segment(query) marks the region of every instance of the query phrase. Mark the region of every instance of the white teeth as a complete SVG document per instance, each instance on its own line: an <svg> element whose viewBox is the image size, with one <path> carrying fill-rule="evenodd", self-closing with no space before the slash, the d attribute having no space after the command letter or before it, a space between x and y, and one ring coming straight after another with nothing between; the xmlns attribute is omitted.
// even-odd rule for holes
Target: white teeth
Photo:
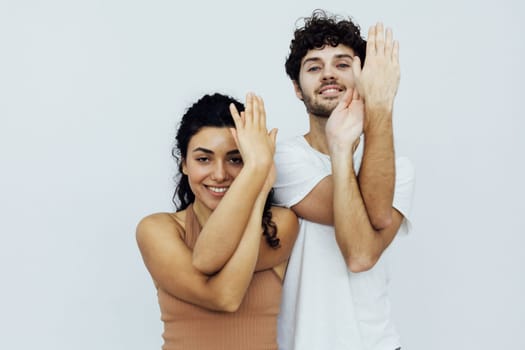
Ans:
<svg viewBox="0 0 525 350"><path fill-rule="evenodd" d="M221 193L222 193L226 192L228 188L226 187L214 187L208 186L208 190L209 189L214 192Z"/></svg>
<svg viewBox="0 0 525 350"><path fill-rule="evenodd" d="M330 93L339 92L339 90L334 88L330 88L330 89L323 90L322 92L323 94L326 93Z"/></svg>

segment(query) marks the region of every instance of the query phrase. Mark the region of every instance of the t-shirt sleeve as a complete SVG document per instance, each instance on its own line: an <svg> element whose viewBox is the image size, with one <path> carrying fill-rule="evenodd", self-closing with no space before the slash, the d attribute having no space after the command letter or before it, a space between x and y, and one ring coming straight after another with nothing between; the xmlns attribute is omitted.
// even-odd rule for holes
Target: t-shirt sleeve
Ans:
<svg viewBox="0 0 525 350"><path fill-rule="evenodd" d="M412 216L412 205L415 183L415 168L409 159L405 157L396 158L396 177L394 194L393 205L404 217L404 219L399 230L399 233L408 233L412 227L411 214Z"/></svg>
<svg viewBox="0 0 525 350"><path fill-rule="evenodd" d="M322 160L314 156L295 139L285 142L277 144L275 156L275 164L277 173L277 177L274 186L274 204L280 206L290 207L296 204L306 197L321 180L330 174L330 169L325 166Z"/></svg>

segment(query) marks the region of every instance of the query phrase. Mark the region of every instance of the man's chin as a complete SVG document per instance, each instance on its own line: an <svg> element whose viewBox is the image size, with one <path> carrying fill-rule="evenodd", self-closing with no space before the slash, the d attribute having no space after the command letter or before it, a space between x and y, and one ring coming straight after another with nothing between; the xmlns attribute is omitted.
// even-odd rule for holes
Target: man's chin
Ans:
<svg viewBox="0 0 525 350"><path fill-rule="evenodd" d="M314 112L310 112L309 114L315 117L323 119L328 119L330 116L330 114L326 113Z"/></svg>
<svg viewBox="0 0 525 350"><path fill-rule="evenodd" d="M332 112L336 107L339 101L340 96L334 96L334 98L315 99L311 99L307 98L303 101L309 114L313 115L320 118L329 118Z"/></svg>
<svg viewBox="0 0 525 350"><path fill-rule="evenodd" d="M335 106L316 106L313 108L309 108L308 112L310 114L320 118L329 118L332 112L335 108Z"/></svg>

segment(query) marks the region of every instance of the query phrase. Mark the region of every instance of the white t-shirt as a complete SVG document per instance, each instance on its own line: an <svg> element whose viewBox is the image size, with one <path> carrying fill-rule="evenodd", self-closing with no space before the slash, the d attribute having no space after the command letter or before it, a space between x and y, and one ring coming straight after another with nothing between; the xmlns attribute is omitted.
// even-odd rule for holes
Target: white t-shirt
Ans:
<svg viewBox="0 0 525 350"><path fill-rule="evenodd" d="M283 287L283 298L278 323L279 350L393 350L400 346L399 337L390 318L390 305L387 292L388 274L386 263L389 253L388 247L373 268L365 272L353 273L348 270L343 257L336 242L333 226L319 224L301 219L299 234L290 258ZM278 144L275 157L277 177L274 187L276 205L290 207L301 201L322 179L331 174L330 157L313 149L301 135ZM405 216L399 232L408 232L410 225L409 221L414 183L414 169L408 158L397 158L396 163L396 179L393 206ZM358 169L362 151L358 149L355 156L355 164Z"/></svg>

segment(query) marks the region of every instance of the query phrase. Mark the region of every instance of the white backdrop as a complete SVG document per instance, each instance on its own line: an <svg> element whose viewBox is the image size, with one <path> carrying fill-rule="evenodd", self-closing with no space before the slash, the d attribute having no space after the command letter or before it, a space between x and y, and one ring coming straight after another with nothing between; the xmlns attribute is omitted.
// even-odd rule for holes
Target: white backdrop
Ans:
<svg viewBox="0 0 525 350"><path fill-rule="evenodd" d="M352 16L365 30L378 19L392 27L401 44L402 76L395 112L397 153L411 157L417 169L413 234L395 240L391 289L396 321L407 350L476 349L524 349L525 301L524 215L525 179L523 94L525 46L523 18L525 7L519 0L503 0L490 2L449 0L395 1L190 1L177 5L175 1L136 1L0 0L0 349L112 349L160 349L161 325L155 291L135 245L134 230L140 218L155 211L170 211L175 167L170 155L176 124L184 109L204 92L222 91L242 98L248 89L265 97L271 127L279 127L281 139L306 131L307 117L284 72L284 63L296 19L321 6L331 11Z"/></svg>

